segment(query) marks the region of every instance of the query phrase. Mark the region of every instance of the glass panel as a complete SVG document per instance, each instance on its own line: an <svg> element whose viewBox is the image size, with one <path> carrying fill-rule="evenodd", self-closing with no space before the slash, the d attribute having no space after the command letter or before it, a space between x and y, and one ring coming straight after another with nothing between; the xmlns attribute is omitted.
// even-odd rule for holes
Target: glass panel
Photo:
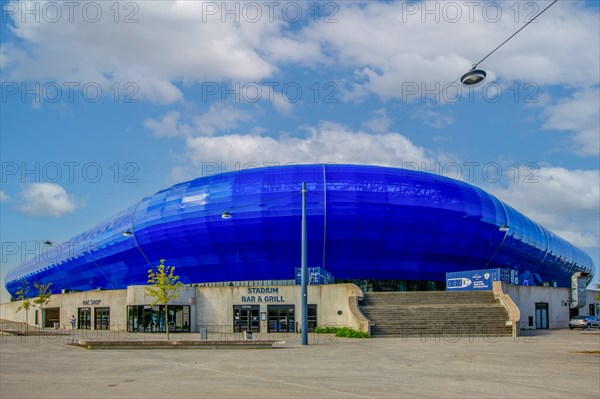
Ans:
<svg viewBox="0 0 600 399"><path fill-rule="evenodd" d="M109 330L110 328L110 308L95 308L95 329L98 330Z"/></svg>
<svg viewBox="0 0 600 399"><path fill-rule="evenodd" d="M294 305L272 305L268 307L268 332L295 332L295 309Z"/></svg>
<svg viewBox="0 0 600 399"><path fill-rule="evenodd" d="M139 305L137 306L128 306L128 332L166 332L165 313L165 306L161 305L160 306ZM168 320L170 332L190 332L190 306L186 305L168 305Z"/></svg>
<svg viewBox="0 0 600 399"><path fill-rule="evenodd" d="M317 305L308 305L307 314L308 312L308 318L307 316L308 322L308 332L314 332L314 331L317 326Z"/></svg>
<svg viewBox="0 0 600 399"><path fill-rule="evenodd" d="M91 329L91 309L89 308L78 308L78 328L81 329Z"/></svg>
<svg viewBox="0 0 600 399"><path fill-rule="evenodd" d="M256 305L235 305L233 308L234 313L233 318L233 328L234 332L241 332L249 330L253 332L260 332L260 306Z"/></svg>

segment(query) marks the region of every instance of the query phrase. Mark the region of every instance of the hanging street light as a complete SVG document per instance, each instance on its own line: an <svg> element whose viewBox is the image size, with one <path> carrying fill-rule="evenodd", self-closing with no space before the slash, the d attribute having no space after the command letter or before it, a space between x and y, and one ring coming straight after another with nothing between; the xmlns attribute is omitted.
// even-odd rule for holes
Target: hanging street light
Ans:
<svg viewBox="0 0 600 399"><path fill-rule="evenodd" d="M460 79L461 83L467 86L475 85L481 82L485 79L487 75L485 71L477 68L477 66L495 52L506 43L527 26L534 21L543 13L559 0L554 0L553 2L532 18L524 25L503 42L478 62L473 65L470 71L464 74Z"/></svg>
<svg viewBox="0 0 600 399"><path fill-rule="evenodd" d="M487 75L485 71L480 69L475 69L476 67L475 65L471 70L464 74L460 79L461 83L467 86L470 86L475 85L479 83L485 79Z"/></svg>

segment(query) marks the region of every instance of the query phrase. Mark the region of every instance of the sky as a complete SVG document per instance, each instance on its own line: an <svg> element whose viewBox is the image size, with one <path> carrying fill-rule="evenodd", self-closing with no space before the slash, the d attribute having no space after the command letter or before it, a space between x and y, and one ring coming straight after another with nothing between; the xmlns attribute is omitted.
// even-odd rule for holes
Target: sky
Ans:
<svg viewBox="0 0 600 399"><path fill-rule="evenodd" d="M2 246L0 275L43 251L43 241L63 242L156 191L185 180L217 173L261 166L319 162L369 164L411 168L459 179L479 186L586 251L595 262L596 282L600 273L600 15L598 1L559 1L478 66L487 72L487 79L476 87L461 86L460 77L551 2L547 1L337 1L211 2L210 1L2 1L0 34L1 132L0 242ZM2 284L1 303L9 298Z"/></svg>

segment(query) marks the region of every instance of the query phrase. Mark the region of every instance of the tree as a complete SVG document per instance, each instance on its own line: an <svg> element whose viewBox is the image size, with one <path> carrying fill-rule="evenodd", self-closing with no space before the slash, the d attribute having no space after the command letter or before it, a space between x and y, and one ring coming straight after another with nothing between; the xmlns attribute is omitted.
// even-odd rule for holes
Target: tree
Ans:
<svg viewBox="0 0 600 399"><path fill-rule="evenodd" d="M26 280L21 283L20 289L16 292L17 296L17 300L22 301L22 303L17 307L16 312L23 310L25 310L26 318L25 327L28 332L28 312L33 305L31 299L29 297L30 285Z"/></svg>
<svg viewBox="0 0 600 399"><path fill-rule="evenodd" d="M175 267L165 265L166 259L161 259L156 271L152 269L148 270L148 282L150 286L146 287L146 291L151 297L155 298L151 305L164 305L165 311L165 323L167 340L169 340L168 305L168 303L173 300L178 298L180 294L178 288L184 285L179 280L180 277L174 274Z"/></svg>
<svg viewBox="0 0 600 399"><path fill-rule="evenodd" d="M40 307L40 316L42 320L41 324L43 329L44 326L43 319L43 306L50 302L50 298L52 294L50 290L52 283L42 284L34 283L35 288L38 292L37 297L32 302Z"/></svg>
<svg viewBox="0 0 600 399"><path fill-rule="evenodd" d="M595 299L596 301L600 301L600 294L598 295L597 295ZM596 288L600 290L600 283L597 283L596 286Z"/></svg>

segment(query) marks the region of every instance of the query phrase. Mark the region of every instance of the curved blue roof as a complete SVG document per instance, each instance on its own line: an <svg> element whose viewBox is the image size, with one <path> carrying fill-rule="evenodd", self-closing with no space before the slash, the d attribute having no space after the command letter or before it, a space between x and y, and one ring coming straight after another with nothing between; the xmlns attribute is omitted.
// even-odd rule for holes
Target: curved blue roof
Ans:
<svg viewBox="0 0 600 399"><path fill-rule="evenodd" d="M324 267L337 279L380 279L445 281L445 272L502 267L538 273L544 281L556 281L559 286L570 286L571 275L579 271L592 273L593 262L587 254L481 189L466 183L436 175L410 170L372 166L319 164L260 168L203 177L176 185L145 198L128 209L50 251L53 255L44 256L9 271L6 277L8 291L14 295L24 281L43 283L52 282L54 293L64 289L118 289L137 284L146 284L149 265L157 265L162 258L175 267L183 283L294 279L294 269L300 265L301 246L301 182L307 182L308 267ZM229 220L220 217L225 210L233 215Z"/></svg>

